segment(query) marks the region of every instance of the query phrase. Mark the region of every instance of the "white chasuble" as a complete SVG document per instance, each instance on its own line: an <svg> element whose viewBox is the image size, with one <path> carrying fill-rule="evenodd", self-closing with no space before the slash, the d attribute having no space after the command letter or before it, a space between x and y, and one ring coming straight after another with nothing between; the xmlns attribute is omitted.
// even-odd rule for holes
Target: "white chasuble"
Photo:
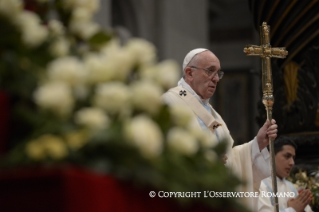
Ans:
<svg viewBox="0 0 319 212"><path fill-rule="evenodd" d="M227 154L228 159L226 165L228 167L246 184L239 187L237 192L258 192L261 180L271 175L270 166L270 157L267 149L260 151L256 138L249 142L232 148L234 142L225 123L219 114L209 105L210 111L204 106L210 103L203 103L189 86L179 86L169 90L162 96L165 103L169 105L187 105L194 113L193 124L195 124L202 128L204 122L206 129L209 130L212 136L220 141L228 141ZM248 197L246 198L239 198L239 201L243 201L252 211L257 211L258 197Z"/></svg>

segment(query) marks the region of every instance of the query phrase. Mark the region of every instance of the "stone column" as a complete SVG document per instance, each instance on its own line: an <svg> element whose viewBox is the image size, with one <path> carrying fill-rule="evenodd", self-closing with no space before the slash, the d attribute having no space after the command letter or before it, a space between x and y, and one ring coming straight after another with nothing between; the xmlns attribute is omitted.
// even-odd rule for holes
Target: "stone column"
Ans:
<svg viewBox="0 0 319 212"><path fill-rule="evenodd" d="M195 48L208 48L208 0L162 0L159 5L160 17L160 28L157 35L159 50L160 48L160 54L163 59L170 58L177 60L181 64L186 54L191 50Z"/></svg>

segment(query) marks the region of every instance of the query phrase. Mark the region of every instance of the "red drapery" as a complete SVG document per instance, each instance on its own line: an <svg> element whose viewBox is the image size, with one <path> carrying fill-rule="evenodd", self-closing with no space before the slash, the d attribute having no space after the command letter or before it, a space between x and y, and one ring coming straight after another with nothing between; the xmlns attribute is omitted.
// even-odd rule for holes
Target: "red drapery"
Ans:
<svg viewBox="0 0 319 212"><path fill-rule="evenodd" d="M9 118L9 99L6 93L0 91L0 131L0 154L2 154L5 152L7 143L6 144L8 134Z"/></svg>
<svg viewBox="0 0 319 212"><path fill-rule="evenodd" d="M219 210L210 210L201 205L189 207L182 207L170 198L149 197L150 190L145 189L139 189L129 184L120 181L110 176L93 173L81 168L70 167L58 168L50 168L24 169L7 171L0 174L0 211L5 212L100 212L164 212L186 212L196 211L207 212L216 212Z"/></svg>

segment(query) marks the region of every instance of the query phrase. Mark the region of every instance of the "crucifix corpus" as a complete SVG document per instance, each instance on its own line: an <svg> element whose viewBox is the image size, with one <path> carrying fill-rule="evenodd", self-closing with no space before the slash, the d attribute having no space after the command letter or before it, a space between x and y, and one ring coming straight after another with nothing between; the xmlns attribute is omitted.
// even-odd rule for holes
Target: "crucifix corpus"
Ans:
<svg viewBox="0 0 319 212"><path fill-rule="evenodd" d="M267 114L267 118L271 123L272 117L272 107L274 103L273 90L272 74L271 65L271 57L280 58L284 58L288 55L288 51L285 50L285 47L276 47L272 48L270 44L270 26L264 21L261 27L260 25L260 36L261 44L260 46L252 45L248 45L244 48L244 52L245 52L247 56L260 56L262 59L262 86L263 96L262 101L265 106ZM269 143L271 160L271 173L273 193L277 194L277 189L276 172L274 150L274 141L271 139L269 139ZM272 195L274 206L274 212L279 212L279 208L278 199L277 195L273 195Z"/></svg>

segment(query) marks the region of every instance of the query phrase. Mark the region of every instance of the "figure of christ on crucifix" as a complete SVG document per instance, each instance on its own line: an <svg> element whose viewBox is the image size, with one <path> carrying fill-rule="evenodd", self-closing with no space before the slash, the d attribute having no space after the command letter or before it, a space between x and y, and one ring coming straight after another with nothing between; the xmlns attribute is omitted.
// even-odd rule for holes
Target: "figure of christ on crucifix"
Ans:
<svg viewBox="0 0 319 212"><path fill-rule="evenodd" d="M262 86L263 96L262 101L265 106L267 114L267 119L272 121L272 107L274 103L273 90L272 74L271 65L271 57L280 58L284 58L288 55L288 51L285 50L285 47L271 47L270 42L270 28L265 21L260 28L260 36L261 44L260 46L252 45L248 45L244 48L244 52L249 56L260 56L262 59ZM272 190L276 195L277 191L276 168L274 152L274 140L269 137L269 145L271 160L271 172L272 186ZM278 196L273 196L274 211L277 212L279 211Z"/></svg>

